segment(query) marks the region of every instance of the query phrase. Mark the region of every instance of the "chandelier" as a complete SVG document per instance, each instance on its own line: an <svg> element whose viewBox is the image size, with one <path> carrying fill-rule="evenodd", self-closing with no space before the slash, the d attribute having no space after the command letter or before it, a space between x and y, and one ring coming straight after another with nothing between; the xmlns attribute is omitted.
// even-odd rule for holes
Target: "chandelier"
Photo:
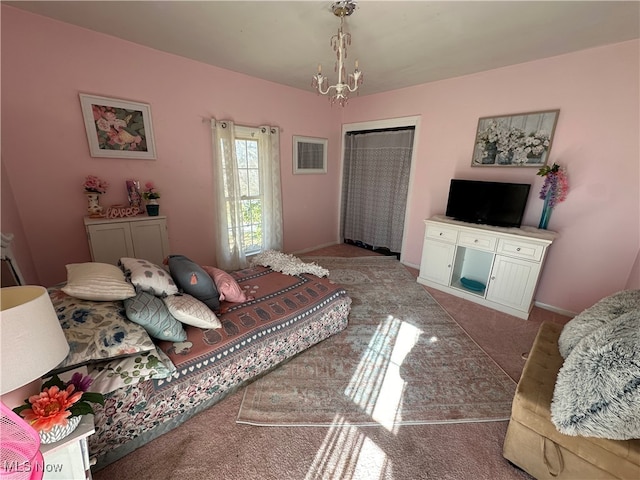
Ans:
<svg viewBox="0 0 640 480"><path fill-rule="evenodd" d="M347 76L345 70L344 61L347 56L347 51L346 47L351 44L351 35L343 31L344 22L345 16L351 15L354 11L357 3L353 0L345 0L343 1L338 1L332 4L333 13L340 18L340 26L337 34L331 37L330 43L336 53L337 59L334 69L338 74L338 80L337 84L329 86L327 77L322 74L322 69L320 63L318 66L318 73L313 76L312 81L312 86L316 89L319 94L328 95L332 104L338 102L342 107L348 102L349 94L356 91L363 81L363 77L362 73L358 68L358 60L355 61L355 70Z"/></svg>

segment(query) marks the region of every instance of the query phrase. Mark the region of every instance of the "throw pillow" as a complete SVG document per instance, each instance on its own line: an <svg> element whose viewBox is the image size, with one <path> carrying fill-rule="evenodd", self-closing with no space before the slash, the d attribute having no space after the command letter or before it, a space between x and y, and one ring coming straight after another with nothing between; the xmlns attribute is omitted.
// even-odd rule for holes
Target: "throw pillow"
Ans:
<svg viewBox="0 0 640 480"><path fill-rule="evenodd" d="M220 321L208 306L202 302L188 294L177 294L163 299L170 313L182 323L205 329L214 329L222 326Z"/></svg>
<svg viewBox="0 0 640 480"><path fill-rule="evenodd" d="M228 273L215 267L209 266L201 266L205 271L213 280L219 293L219 300L235 303L241 303L254 298L252 297L247 297L246 293L242 290L236 280Z"/></svg>
<svg viewBox="0 0 640 480"><path fill-rule="evenodd" d="M172 316L164 302L159 298L147 292L139 292L136 296L125 300L124 304L127 316L131 321L140 325L153 337L162 340L174 342L180 342L186 340L187 335L181 323Z"/></svg>
<svg viewBox="0 0 640 480"><path fill-rule="evenodd" d="M130 386L151 379L163 379L169 377L175 372L176 368L167 355L161 349L156 349L141 353L133 356L101 362L88 366L88 373L93 379L90 391L106 394L125 386Z"/></svg>
<svg viewBox="0 0 640 480"><path fill-rule="evenodd" d="M616 317L584 338L577 344L568 356L558 374L551 406L551 419L561 433L574 436L578 435L619 440L640 438L640 348L640 309Z"/></svg>
<svg viewBox="0 0 640 480"><path fill-rule="evenodd" d="M51 287L48 291L62 328L71 350L65 359L51 373L68 370L74 367L114 358L124 357L146 351L154 350L155 346L145 329L127 319L122 301L92 301L79 299L68 295L58 287Z"/></svg>
<svg viewBox="0 0 640 480"><path fill-rule="evenodd" d="M120 259L119 264L130 282L135 286L137 291L144 291L157 296L163 296L172 295L178 293L178 289L171 275L161 267L146 260L124 257Z"/></svg>
<svg viewBox="0 0 640 480"><path fill-rule="evenodd" d="M70 264L66 265L67 275L67 283L62 289L66 294L76 298L85 300L102 301L121 300L131 297L135 295L135 290L131 284L127 282L123 273L118 267L108 264L92 262L77 264Z"/></svg>
<svg viewBox="0 0 640 480"><path fill-rule="evenodd" d="M182 255L171 255L168 260L169 268L172 276L175 282L181 291L198 299L208 306L211 310L215 311L219 310L219 295L213 280L200 266L188 258Z"/></svg>
<svg viewBox="0 0 640 480"><path fill-rule="evenodd" d="M564 326L558 341L559 350L562 356L566 359L579 342L599 328L602 327L627 312L640 310L640 290L624 290L611 295L602 299L582 312L570 321Z"/></svg>

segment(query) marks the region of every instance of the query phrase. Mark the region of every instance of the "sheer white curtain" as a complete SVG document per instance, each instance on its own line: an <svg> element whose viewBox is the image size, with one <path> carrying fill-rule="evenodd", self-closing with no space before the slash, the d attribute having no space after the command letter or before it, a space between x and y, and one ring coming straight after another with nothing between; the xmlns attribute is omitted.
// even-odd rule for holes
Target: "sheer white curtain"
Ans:
<svg viewBox="0 0 640 480"><path fill-rule="evenodd" d="M235 145L235 131L236 127L232 121L211 119L213 149L213 158L217 205L217 229L216 254L218 267L225 270L236 270L247 266L246 253L243 248L242 196ZM251 129L251 136L257 140L258 147L262 211L262 249L281 250L283 245L279 142L279 129L270 125Z"/></svg>
<svg viewBox="0 0 640 480"><path fill-rule="evenodd" d="M259 142L259 162L261 166L261 190L263 197L263 250L269 249L281 251L283 247L283 230L280 161L279 128L271 126L261 126L257 135Z"/></svg>

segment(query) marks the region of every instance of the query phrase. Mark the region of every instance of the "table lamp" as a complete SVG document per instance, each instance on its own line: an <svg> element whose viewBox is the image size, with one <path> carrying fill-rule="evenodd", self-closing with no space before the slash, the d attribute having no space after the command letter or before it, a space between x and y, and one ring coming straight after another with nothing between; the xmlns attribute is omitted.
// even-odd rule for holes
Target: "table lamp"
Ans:
<svg viewBox="0 0 640 480"><path fill-rule="evenodd" d="M69 353L69 346L45 287L28 285L14 287L0 288L0 306L1 310L0 321L0 392L4 404L10 407L21 405L28 396L40 393L41 377L61 363Z"/></svg>

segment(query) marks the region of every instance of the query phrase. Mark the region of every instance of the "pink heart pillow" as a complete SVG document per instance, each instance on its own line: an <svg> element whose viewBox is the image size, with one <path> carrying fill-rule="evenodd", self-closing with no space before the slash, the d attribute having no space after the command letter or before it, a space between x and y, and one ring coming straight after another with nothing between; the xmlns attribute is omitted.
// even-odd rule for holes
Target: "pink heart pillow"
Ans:
<svg viewBox="0 0 640 480"><path fill-rule="evenodd" d="M212 278L220 295L219 299L234 303L240 303L245 302L251 299L245 293L240 287L234 278L226 272L220 269L210 266L202 266L203 270Z"/></svg>

